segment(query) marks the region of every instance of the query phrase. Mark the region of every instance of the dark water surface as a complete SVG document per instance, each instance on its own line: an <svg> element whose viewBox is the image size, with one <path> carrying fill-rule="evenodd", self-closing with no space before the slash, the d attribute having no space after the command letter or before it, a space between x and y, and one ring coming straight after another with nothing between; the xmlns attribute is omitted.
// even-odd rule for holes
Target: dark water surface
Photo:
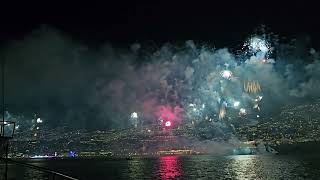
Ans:
<svg viewBox="0 0 320 180"><path fill-rule="evenodd" d="M102 179L268 179L273 180L282 179L286 180L293 179L320 179L320 156L275 156L246 155L242 156L226 156L222 157L212 156L166 156L151 158L135 158L131 160L108 160L100 159L82 160L78 159L62 160L31 160L27 162L38 166L53 169L81 179L95 180ZM51 178L37 171L26 168L13 165L9 165L9 179L47 179Z"/></svg>

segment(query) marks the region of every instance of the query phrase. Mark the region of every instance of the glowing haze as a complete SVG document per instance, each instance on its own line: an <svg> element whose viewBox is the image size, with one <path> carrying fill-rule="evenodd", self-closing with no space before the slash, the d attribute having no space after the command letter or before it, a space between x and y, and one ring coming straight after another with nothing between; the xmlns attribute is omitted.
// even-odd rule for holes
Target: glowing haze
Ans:
<svg viewBox="0 0 320 180"><path fill-rule="evenodd" d="M265 117L279 110L278 108L286 104L305 101L319 96L320 84L320 70L319 55L318 50L301 47L297 41L282 43L277 37L266 34L256 34L244 39L241 50L235 51L228 48L212 48L208 45L204 46L192 41L186 41L185 45L177 47L170 44L165 44L157 49L151 49L143 44L133 44L130 48L122 49L116 48L107 43L99 48L91 48L83 44L76 42L55 30L44 28L33 33L21 40L9 43L6 49L2 51L7 60L6 69L6 95L7 109L12 113L38 113L45 122L52 126L66 124L78 128L114 128L131 126L133 122L137 124L164 123L169 126L212 119L219 121L227 120L232 122L243 116L255 121L260 117Z"/></svg>

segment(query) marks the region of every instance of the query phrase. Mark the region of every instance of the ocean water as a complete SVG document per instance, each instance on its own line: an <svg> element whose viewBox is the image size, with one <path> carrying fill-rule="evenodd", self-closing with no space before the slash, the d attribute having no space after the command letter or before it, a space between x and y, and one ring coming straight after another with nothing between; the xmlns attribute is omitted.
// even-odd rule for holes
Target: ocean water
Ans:
<svg viewBox="0 0 320 180"><path fill-rule="evenodd" d="M102 179L157 179L161 180L172 179L267 179L274 180L281 179L285 180L298 179L320 179L320 156L292 156L270 155L266 156L256 155L240 155L236 156L165 156L150 158L134 158L130 160L121 159L117 160L95 159L87 160L74 159L62 160L31 160L26 162L42 167L53 169L75 177L81 179L95 180ZM10 164L9 167L8 179L52 179L52 177L35 170Z"/></svg>

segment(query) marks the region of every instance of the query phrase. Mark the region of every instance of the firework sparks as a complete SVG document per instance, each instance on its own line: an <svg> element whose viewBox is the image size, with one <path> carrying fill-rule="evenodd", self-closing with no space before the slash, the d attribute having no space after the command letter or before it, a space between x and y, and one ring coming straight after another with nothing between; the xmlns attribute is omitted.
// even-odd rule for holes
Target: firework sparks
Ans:
<svg viewBox="0 0 320 180"><path fill-rule="evenodd" d="M246 115L247 114L246 109L242 108L240 108L239 113L239 115Z"/></svg>
<svg viewBox="0 0 320 180"><path fill-rule="evenodd" d="M233 105L235 108L239 107L240 103L239 101L234 101Z"/></svg>
<svg viewBox="0 0 320 180"><path fill-rule="evenodd" d="M132 124L136 127L138 126L138 113L134 112L133 113L132 112L130 116Z"/></svg>
<svg viewBox="0 0 320 180"><path fill-rule="evenodd" d="M252 37L249 42L249 47L251 50L255 52L260 51L266 53L269 51L269 45L266 40L262 39L258 37Z"/></svg>
<svg viewBox="0 0 320 180"><path fill-rule="evenodd" d="M227 79L231 79L232 75L233 75L231 71L229 70L225 70L220 73L220 74L223 78Z"/></svg>
<svg viewBox="0 0 320 180"><path fill-rule="evenodd" d="M244 88L245 92L250 93L256 93L261 92L261 87L258 81L248 81L244 83Z"/></svg>
<svg viewBox="0 0 320 180"><path fill-rule="evenodd" d="M169 106L159 106L155 114L161 122L161 125L164 121L166 124L169 120L170 121L170 125L173 121L176 124L180 122L181 122L182 117L182 113L184 110L178 106L173 107Z"/></svg>
<svg viewBox="0 0 320 180"><path fill-rule="evenodd" d="M255 109L258 109L260 112L260 108L258 104L256 104L252 107Z"/></svg>
<svg viewBox="0 0 320 180"><path fill-rule="evenodd" d="M226 110L225 106L222 106L219 111L219 118L220 120L224 118L226 114Z"/></svg>
<svg viewBox="0 0 320 180"><path fill-rule="evenodd" d="M37 118L36 122L38 123L42 123L43 122L42 119L38 118Z"/></svg>
<svg viewBox="0 0 320 180"><path fill-rule="evenodd" d="M138 118L138 114L135 112L134 111L131 115L131 118L137 119Z"/></svg>
<svg viewBox="0 0 320 180"><path fill-rule="evenodd" d="M170 127L171 126L171 122L170 121L166 121L165 125L166 127Z"/></svg>

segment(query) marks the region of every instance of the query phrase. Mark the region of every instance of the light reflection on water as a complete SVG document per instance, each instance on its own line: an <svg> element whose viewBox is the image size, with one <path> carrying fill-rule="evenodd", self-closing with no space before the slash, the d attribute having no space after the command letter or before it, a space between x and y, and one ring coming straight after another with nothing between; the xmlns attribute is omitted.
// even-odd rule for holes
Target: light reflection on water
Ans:
<svg viewBox="0 0 320 180"><path fill-rule="evenodd" d="M57 170L82 179L158 179L160 180L175 179L249 179L317 179L320 175L320 156L313 157L273 156L244 155L242 156L165 156L150 158L134 158L131 160L107 160L103 159L87 160L68 160L30 161L32 164ZM30 179L31 174L34 179L47 179L42 175L26 169L10 166L9 173L11 177L18 174L25 179Z"/></svg>
<svg viewBox="0 0 320 180"><path fill-rule="evenodd" d="M320 167L315 166L311 173L306 168L302 159L297 159L292 157L272 156L247 155L242 156L229 156L230 161L229 164L231 165L230 169L234 174L234 179L240 179L238 180L247 179L310 179L312 177L316 177L320 172Z"/></svg>
<svg viewBox="0 0 320 180"><path fill-rule="evenodd" d="M165 180L168 179L176 179L180 177L183 174L182 169L180 166L179 157L175 156L161 156L160 159L160 165L159 172L161 179Z"/></svg>
<svg viewBox="0 0 320 180"><path fill-rule="evenodd" d="M128 174L128 178L131 179L138 179L139 177L143 177L144 173L145 173L146 169L145 161L137 160L136 159L134 160L128 161L128 171L123 173L126 174L126 173Z"/></svg>
<svg viewBox="0 0 320 180"><path fill-rule="evenodd" d="M236 176L235 177L235 178L240 179L257 179L257 175L255 169L257 169L255 162L254 162L256 157L254 156L249 156L246 155L242 156L234 156L228 157L232 160L230 164L230 170L234 172ZM251 173L251 170L255 170L253 171Z"/></svg>

